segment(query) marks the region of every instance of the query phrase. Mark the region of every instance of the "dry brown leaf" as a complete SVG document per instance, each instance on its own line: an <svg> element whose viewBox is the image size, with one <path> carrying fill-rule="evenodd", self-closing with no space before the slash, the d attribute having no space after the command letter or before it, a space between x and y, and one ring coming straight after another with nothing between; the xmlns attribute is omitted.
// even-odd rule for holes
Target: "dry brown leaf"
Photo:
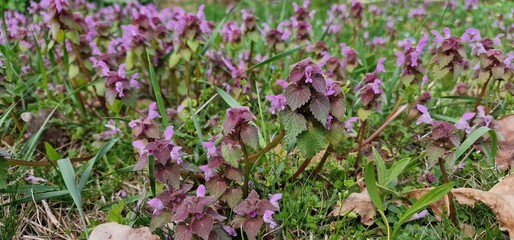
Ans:
<svg viewBox="0 0 514 240"><path fill-rule="evenodd" d="M351 193L342 205L337 204L331 214L334 216L338 216L345 215L350 212L353 212L361 216L361 223L368 226L373 224L373 220L376 213L375 209L373 205L370 197L366 189L359 193Z"/></svg>
<svg viewBox="0 0 514 240"><path fill-rule="evenodd" d="M114 222L109 222L111 223L106 223L99 225L95 227L88 240L104 240L108 239L113 240L157 240L161 239L156 235L153 235L148 227L136 228L132 228L128 226L119 224Z"/></svg>
<svg viewBox="0 0 514 240"><path fill-rule="evenodd" d="M460 204L464 204L474 206L476 201L480 201L491 208L494 213L495 213L500 224L500 229L508 231L511 239L514 239L514 175L510 175L498 183L488 191L483 191L471 188L461 188L453 189L452 192L455 197Z"/></svg>
<svg viewBox="0 0 514 240"><path fill-rule="evenodd" d="M440 221L442 220L441 216L445 211L448 217L449 215L449 210L448 212L449 206L448 195L445 195L445 196L436 202L429 205L431 209L435 216L436 220ZM423 188L421 189L415 189L408 192L407 191L407 196L415 198L417 200L418 200L433 189L434 188Z"/></svg>
<svg viewBox="0 0 514 240"><path fill-rule="evenodd" d="M498 147L499 147L495 161L500 169L505 170L510 167L514 167L514 115L509 115L495 121L495 128L496 132L501 134L498 140Z"/></svg>

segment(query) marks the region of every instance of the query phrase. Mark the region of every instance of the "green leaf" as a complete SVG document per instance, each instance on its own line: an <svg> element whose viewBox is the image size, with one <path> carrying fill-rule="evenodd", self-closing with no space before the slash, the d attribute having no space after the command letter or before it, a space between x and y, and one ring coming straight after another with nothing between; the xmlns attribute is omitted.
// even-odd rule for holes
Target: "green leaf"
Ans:
<svg viewBox="0 0 514 240"><path fill-rule="evenodd" d="M418 200L408 209L399 217L399 220L395 226L393 233L393 238L399 230L402 224L403 224L409 219L416 213L422 210L431 204L439 200L443 197L453 188L454 184L453 182L450 182L437 187L433 189L425 195Z"/></svg>
<svg viewBox="0 0 514 240"><path fill-rule="evenodd" d="M392 188L396 185L398 177L404 170L409 164L411 159L410 158L406 158L399 161L395 162L387 172L387 175L385 181L385 186L391 188Z"/></svg>
<svg viewBox="0 0 514 240"><path fill-rule="evenodd" d="M435 144L428 144L426 148L426 152L429 164L435 164L438 162L439 158L443 157L445 155L446 151L445 149L434 145Z"/></svg>
<svg viewBox="0 0 514 240"><path fill-rule="evenodd" d="M147 50L147 58L148 68L150 75L150 80L151 86L154 92L157 104L160 114L162 117L162 121L165 126L168 126L169 122L168 124L167 112L161 92L161 88L156 76L149 54Z"/></svg>
<svg viewBox="0 0 514 240"><path fill-rule="evenodd" d="M77 186L76 181L76 176L75 171L73 167L69 158L65 158L57 161L62 176L65 184L80 214L84 229L86 229L86 236L88 236L87 225L85 219L85 214L82 208L82 202L81 189Z"/></svg>
<svg viewBox="0 0 514 240"><path fill-rule="evenodd" d="M56 161L62 158L60 156L57 152L48 142L46 142L44 143L47 156L50 161Z"/></svg>
<svg viewBox="0 0 514 240"><path fill-rule="evenodd" d="M216 86L216 90L217 92L230 107L241 107L241 105L231 96L228 93L221 89L217 87Z"/></svg>
<svg viewBox="0 0 514 240"><path fill-rule="evenodd" d="M199 45L199 41L193 40L187 40L186 45L187 43L187 46L193 51L191 52L196 52L196 49L197 51Z"/></svg>
<svg viewBox="0 0 514 240"><path fill-rule="evenodd" d="M374 205L377 209L378 210L383 212L385 210L384 207L383 202L380 196L375 177L375 170L373 162L369 162L365 168L365 178L366 188L371 199Z"/></svg>
<svg viewBox="0 0 514 240"><path fill-rule="evenodd" d="M106 155L106 154L114 145L119 139L120 138L115 138L105 143L102 147L93 158L88 161L87 166L87 167L82 174L80 180L79 184L79 188L82 192L91 174L93 167L97 160L101 158Z"/></svg>
<svg viewBox="0 0 514 240"><path fill-rule="evenodd" d="M270 63L276 61L292 54L304 47L307 45L301 45L301 46L282 52L259 63L251 67L244 72L246 72Z"/></svg>
<svg viewBox="0 0 514 240"><path fill-rule="evenodd" d="M304 116L298 113L290 111L291 110L285 110L281 112L280 111L279 118L283 125L286 132L285 139L287 143L290 143L294 141L298 135L306 130L307 130L307 122Z"/></svg>
<svg viewBox="0 0 514 240"><path fill-rule="evenodd" d="M2 207L8 205L14 205L31 202L44 200L47 199L59 197L71 194L68 190L61 190L59 191L46 192L44 193L31 195L31 196L20 199L1 205Z"/></svg>
<svg viewBox="0 0 514 240"><path fill-rule="evenodd" d="M323 149L325 145L324 138L324 132L318 128L314 127L310 127L307 131L304 132L299 135L297 140L298 146L301 150L305 152L307 158L311 158Z"/></svg>
<svg viewBox="0 0 514 240"><path fill-rule="evenodd" d="M233 147L235 146L230 146L227 144L223 144L222 147L222 156L224 157L228 164L235 168L238 168L239 164L239 160L243 157L243 154L241 150L241 149Z"/></svg>
<svg viewBox="0 0 514 240"><path fill-rule="evenodd" d="M365 121L372 113L372 111L370 110L366 110L362 108L359 108L357 112L357 115L361 121Z"/></svg>
<svg viewBox="0 0 514 240"><path fill-rule="evenodd" d="M9 167L7 162L4 157L0 156L0 189L5 189L7 186L8 166Z"/></svg>
<svg viewBox="0 0 514 240"><path fill-rule="evenodd" d="M176 53L174 53L170 56L169 60L168 65L169 68L173 68L179 61L180 59L180 55Z"/></svg>
<svg viewBox="0 0 514 240"><path fill-rule="evenodd" d="M491 129L484 126L479 128L469 135L466 139L456 150L454 154L454 160L458 160L473 144L475 142L481 137L487 133L489 133L489 134L491 138L491 148L490 153L491 153L489 157L493 159L488 159L492 162L494 162L494 158L496 156L497 150L497 137L495 132Z"/></svg>
<svg viewBox="0 0 514 240"><path fill-rule="evenodd" d="M372 149L374 159L377 167L378 183L384 186L386 186L388 185L385 180L386 178L386 174L387 170L385 165L385 161L384 160L380 154L376 149L374 146Z"/></svg>

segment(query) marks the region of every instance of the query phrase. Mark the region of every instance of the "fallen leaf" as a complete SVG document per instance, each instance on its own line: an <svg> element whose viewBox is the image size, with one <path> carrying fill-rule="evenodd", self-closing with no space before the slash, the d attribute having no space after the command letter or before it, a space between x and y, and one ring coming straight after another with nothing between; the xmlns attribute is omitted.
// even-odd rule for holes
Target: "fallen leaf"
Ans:
<svg viewBox="0 0 514 240"><path fill-rule="evenodd" d="M467 205L474 206L476 201L480 201L492 209L492 211L496 214L497 218L500 223L500 229L504 231L508 231L511 239L514 239L514 175L510 175L502 180L488 191L483 191L471 188L461 188L453 189L452 192L459 203Z"/></svg>
<svg viewBox="0 0 514 240"><path fill-rule="evenodd" d="M103 240L107 239L114 240L157 240L161 239L156 235L153 235L148 227L136 228L132 228L128 226L119 224L114 222L109 222L111 223L106 223L96 226L90 235L89 240Z"/></svg>
<svg viewBox="0 0 514 240"><path fill-rule="evenodd" d="M509 115L495 121L495 131L500 134L498 141L498 145L499 149L495 158L495 162L500 169L505 170L510 167L514 167L514 115Z"/></svg>
<svg viewBox="0 0 514 240"><path fill-rule="evenodd" d="M347 213L352 212L361 216L361 223L368 226L373 224L373 219L376 214L376 212L370 197L366 188L362 192L358 193L351 193L341 206L339 204L335 206L333 211L331 214L334 216L339 216L349 214Z"/></svg>
<svg viewBox="0 0 514 240"><path fill-rule="evenodd" d="M436 220L440 221L442 220L441 215L446 212L447 216L449 216L449 210L448 212L449 206L448 195L445 195L445 196L436 202L433 203L429 205L430 209L431 209L435 216ZM421 189L415 189L408 192L407 191L407 196L415 198L417 200L418 200L433 189L434 188L423 188Z"/></svg>

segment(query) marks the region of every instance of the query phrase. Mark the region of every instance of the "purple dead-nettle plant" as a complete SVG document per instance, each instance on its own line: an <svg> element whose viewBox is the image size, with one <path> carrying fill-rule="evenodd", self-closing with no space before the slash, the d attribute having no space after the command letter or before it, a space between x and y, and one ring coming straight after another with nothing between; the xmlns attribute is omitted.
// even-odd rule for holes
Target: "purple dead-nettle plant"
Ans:
<svg viewBox="0 0 514 240"><path fill-rule="evenodd" d="M321 62L317 65L320 65L320 67L325 67L325 72L324 72L327 78L327 82L330 78L331 81L335 81L343 83L346 83L348 78L346 72L344 68L344 61L336 57L332 56L330 56L326 51L321 53L322 57Z"/></svg>
<svg viewBox="0 0 514 240"><path fill-rule="evenodd" d="M43 17L43 19L53 38L61 42L65 39L61 38L65 34L59 34L60 31L68 32L74 37L68 37L73 40L75 44L79 44L78 33L82 28L76 23L73 13L70 9L68 0L42 0L39 4L42 11L40 13Z"/></svg>
<svg viewBox="0 0 514 240"><path fill-rule="evenodd" d="M250 84L247 80L247 76L246 72L247 68L245 64L245 61L241 60L239 61L238 65L233 65L230 59L224 57L222 59L225 65L225 66L229 71L233 80L231 86L229 83L225 83L225 87L227 91L230 91L232 86L236 87L237 89L241 89L243 93L246 93L250 88Z"/></svg>
<svg viewBox="0 0 514 240"><path fill-rule="evenodd" d="M404 51L396 52L395 54L397 57L397 61L396 65L403 68L400 77L402 81L407 85L414 83L418 84L422 82L422 80L426 73L426 69L422 66L422 62L421 58L423 50L426 45L428 41L428 34L425 33L418 43L414 48L413 48L411 39L406 39L400 44Z"/></svg>
<svg viewBox="0 0 514 240"><path fill-rule="evenodd" d="M238 144L230 139L223 139L216 147L215 143L218 137L215 137L208 142L203 142L203 147L206 149L209 162L205 165L200 166L199 168L204 174L206 188L210 195L220 200L228 205L232 210L240 202L243 196L243 192L240 187L243 183L243 172L239 166L235 167L223 157L223 146ZM225 155L227 155L227 151L225 148ZM237 162L240 159L236 159Z"/></svg>
<svg viewBox="0 0 514 240"><path fill-rule="evenodd" d="M234 211L237 215L232 222L232 226L237 229L237 228L241 228L246 234L249 240L255 240L260 230L265 223L268 224L271 229L275 228L277 225L273 218L273 214L279 211L278 200L283 196L280 194L270 195L270 200L266 199L261 199L258 194L258 193L252 190L248 197L235 208Z"/></svg>
<svg viewBox="0 0 514 240"><path fill-rule="evenodd" d="M380 109L381 105L381 100L383 96L383 84L382 80L378 76L377 74L385 72L385 68L384 68L383 64L386 59L381 57L377 62L376 69L372 72L367 74L363 80L363 85L360 89L358 93L360 100L362 104L365 109Z"/></svg>
<svg viewBox="0 0 514 240"><path fill-rule="evenodd" d="M311 157L322 149L325 145L325 140L324 132L328 134L327 141L334 144L344 136L344 124L345 108L344 95L338 82L331 79L325 79L321 67L309 58L301 61L295 64L290 67L290 72L285 82L281 81L280 85L286 89L283 94L285 98L285 107L276 99L271 99L272 109L275 113L278 106L281 110L279 116L280 122L283 124L285 132L285 139L288 144L292 144L298 141L299 148L306 152L307 157Z"/></svg>
<svg viewBox="0 0 514 240"><path fill-rule="evenodd" d="M224 41L228 43L240 43L242 39L242 33L241 29L237 24L236 22L228 22L228 23L224 25L221 31L221 35Z"/></svg>
<svg viewBox="0 0 514 240"><path fill-rule="evenodd" d="M358 56L356 51L348 46L344 43L340 43L341 49L341 55L344 57L343 62L343 68L346 72L350 73L351 72L358 66L359 62Z"/></svg>
<svg viewBox="0 0 514 240"><path fill-rule="evenodd" d="M323 32L328 32L326 33L330 35L334 34L337 34L341 32L342 28L344 22L348 17L347 9L345 4L333 4L328 12L328 18L326 19L325 24L322 28Z"/></svg>
<svg viewBox="0 0 514 240"><path fill-rule="evenodd" d="M199 185L196 191L196 196L189 196L182 200L182 203L177 208L171 220L176 223L175 232L175 239L193 239L193 236L197 236L205 240L212 239L217 239L220 237L224 236L228 237L228 233L224 230L222 222L227 218L219 214L214 206L215 198L211 196L206 196L206 189L204 185Z"/></svg>
<svg viewBox="0 0 514 240"><path fill-rule="evenodd" d="M274 51L283 51L285 48L287 40L288 41L291 34L290 30L283 24L282 23L275 29L271 29L267 23L263 23L262 26L261 34L264 38L269 49L273 50Z"/></svg>
<svg viewBox="0 0 514 240"><path fill-rule="evenodd" d="M435 80L443 79L444 77L449 76L456 74L460 74L463 70L469 63L466 59L466 51L464 46L460 37L452 36L448 27L443 29L444 37L438 31L432 30L431 33L435 36L434 40L435 46L433 59L434 63L432 71Z"/></svg>
<svg viewBox="0 0 514 240"><path fill-rule="evenodd" d="M129 78L125 70L125 64L121 64L117 71L108 71L102 74L106 79L105 83L106 91L106 99L109 104L113 104L114 99L129 99L134 97L135 90L140 88L139 82L136 80L140 74L135 73Z"/></svg>
<svg viewBox="0 0 514 240"><path fill-rule="evenodd" d="M316 11L314 10L309 12L308 8L310 4L310 0L305 0L302 6L299 6L297 3L293 2L293 6L295 13L290 19L292 24L295 29L296 35L296 39L300 41L307 40L310 38L311 28L310 20L312 19Z"/></svg>

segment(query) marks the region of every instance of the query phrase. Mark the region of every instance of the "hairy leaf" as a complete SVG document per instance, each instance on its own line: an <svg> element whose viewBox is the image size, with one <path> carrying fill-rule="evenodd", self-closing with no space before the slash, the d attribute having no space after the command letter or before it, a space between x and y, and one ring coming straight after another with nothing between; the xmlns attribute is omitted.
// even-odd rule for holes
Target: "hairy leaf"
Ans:
<svg viewBox="0 0 514 240"><path fill-rule="evenodd" d="M223 144L222 147L222 155L228 164L235 168L237 168L239 165L239 161L243 156L243 154L240 148L233 145L227 144Z"/></svg>
<svg viewBox="0 0 514 240"><path fill-rule="evenodd" d="M258 150L258 146L259 140L258 131L257 127L250 125L241 130L241 138L244 144L248 145L249 146L255 150Z"/></svg>
<svg viewBox="0 0 514 240"><path fill-rule="evenodd" d="M184 224L182 222L175 227L175 240L189 240L193 239L193 234L190 228Z"/></svg>
<svg viewBox="0 0 514 240"><path fill-rule="evenodd" d="M330 109L330 114L335 117L338 121L342 121L345 115L345 103L343 98L340 98L333 102L331 102Z"/></svg>
<svg viewBox="0 0 514 240"><path fill-rule="evenodd" d="M263 220L259 218L253 218L255 219L250 219L245 221L243 224L243 229L247 235L248 239L251 240L255 240L257 235L259 232L263 224Z"/></svg>
<svg viewBox="0 0 514 240"><path fill-rule="evenodd" d="M293 111L301 107L307 103L311 97L311 93L309 88L307 87L298 87L294 84L290 84L286 89L284 94L288 103L288 104Z"/></svg>
<svg viewBox="0 0 514 240"><path fill-rule="evenodd" d="M294 139L295 140L298 135L306 130L307 130L307 122L304 116L298 113L290 111L291 110L285 110L281 112L279 116L286 132L285 139L287 143L291 143Z"/></svg>
<svg viewBox="0 0 514 240"><path fill-rule="evenodd" d="M324 125L326 124L328 115L330 110L330 103L328 97L324 95L320 94L315 94L312 98L310 104L310 110L314 117Z"/></svg>
<svg viewBox="0 0 514 240"><path fill-rule="evenodd" d="M196 218L192 221L191 226L192 233L193 233L199 236L205 240L208 240L213 227L214 221L210 215L205 215L200 219L196 219Z"/></svg>
<svg viewBox="0 0 514 240"><path fill-rule="evenodd" d="M310 127L309 129L298 136L298 140L297 142L300 149L305 152L307 158L310 158L317 154L318 152L322 150L325 144L324 139L324 132L321 130L315 127Z"/></svg>
<svg viewBox="0 0 514 240"><path fill-rule="evenodd" d="M212 196L215 198L219 198L228 188L227 184L223 181L221 181L217 179L212 179L208 181L207 181L205 185L207 190L211 196Z"/></svg>
<svg viewBox="0 0 514 240"><path fill-rule="evenodd" d="M240 189L229 189L229 190L225 192L225 194L220 198L224 201L233 209L234 208L241 202L242 198L242 190Z"/></svg>

